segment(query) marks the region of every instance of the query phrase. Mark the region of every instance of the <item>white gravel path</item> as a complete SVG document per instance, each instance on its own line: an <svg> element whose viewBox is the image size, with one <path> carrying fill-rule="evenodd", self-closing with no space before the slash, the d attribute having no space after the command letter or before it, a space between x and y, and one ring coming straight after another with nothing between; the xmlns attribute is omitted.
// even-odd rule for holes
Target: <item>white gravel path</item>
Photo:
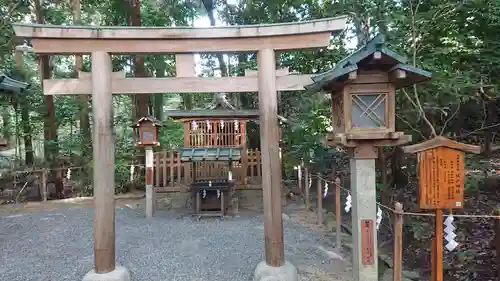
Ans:
<svg viewBox="0 0 500 281"><path fill-rule="evenodd" d="M133 281L248 281L252 279L254 267L263 259L263 224L261 215L244 215L226 220L212 219L193 220L189 217L180 217L171 213L159 212L150 223L144 218L142 209L117 209L116 222L116 236L117 262L130 270ZM79 281L93 266L93 256L92 229L93 209L58 209L53 211L0 216L0 280L17 281ZM323 235L287 219L285 223L285 257L299 268L303 280L324 280L306 277L314 271L322 271L332 270L332 262L319 247L328 247L329 242Z"/></svg>

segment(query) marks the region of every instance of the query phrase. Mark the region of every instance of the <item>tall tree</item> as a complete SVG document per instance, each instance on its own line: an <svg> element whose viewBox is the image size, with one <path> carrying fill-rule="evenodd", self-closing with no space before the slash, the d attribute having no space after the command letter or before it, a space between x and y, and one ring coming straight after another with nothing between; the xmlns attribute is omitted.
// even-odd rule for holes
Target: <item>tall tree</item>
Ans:
<svg viewBox="0 0 500 281"><path fill-rule="evenodd" d="M90 149L89 145L91 142L89 115L89 95L82 95L78 97L80 103L79 122L80 133L82 141L84 153L81 155L89 155ZM80 0L72 0L72 7L73 21L74 25L81 25L81 4ZM82 71L83 63L83 56L79 55L75 55L75 78L78 78L79 72Z"/></svg>
<svg viewBox="0 0 500 281"><path fill-rule="evenodd" d="M57 137L57 122L55 114L54 101L53 96L47 95L45 98L46 112L44 120L44 138L45 142L44 147L44 154L46 159L52 164L55 160L58 152ZM44 79L51 79L51 74L50 57L47 55L39 55L39 61L41 73L41 77L42 85ZM43 7L42 5L43 1L35 0L35 7L36 19L37 23L41 24L45 24Z"/></svg>
<svg viewBox="0 0 500 281"><path fill-rule="evenodd" d="M134 119L140 118L149 114L149 95L143 94L139 94L134 96ZM140 0L130 0L129 13L129 26L141 26L141 7ZM135 55L134 62L134 77L148 77L147 72L145 66L145 57L142 55Z"/></svg>
<svg viewBox="0 0 500 281"><path fill-rule="evenodd" d="M163 120L163 112L164 98L164 94L159 93L161 94L155 94L153 98L154 98L154 116L159 120ZM156 67L155 72L155 76L158 78L165 77L166 70L167 66L165 59L165 56L161 55L155 57L155 65Z"/></svg>

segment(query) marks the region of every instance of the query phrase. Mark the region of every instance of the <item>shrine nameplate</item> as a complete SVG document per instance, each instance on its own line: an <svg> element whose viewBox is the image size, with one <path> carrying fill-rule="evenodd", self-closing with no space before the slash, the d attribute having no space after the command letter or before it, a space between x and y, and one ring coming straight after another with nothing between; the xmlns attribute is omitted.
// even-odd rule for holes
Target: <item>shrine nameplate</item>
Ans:
<svg viewBox="0 0 500 281"><path fill-rule="evenodd" d="M421 209L454 209L463 207L464 173L464 157L463 152L445 147L439 147L418 153L419 167L419 204Z"/></svg>
<svg viewBox="0 0 500 281"><path fill-rule="evenodd" d="M362 264L365 265L373 265L374 263L374 231L373 220L361 220L361 236Z"/></svg>

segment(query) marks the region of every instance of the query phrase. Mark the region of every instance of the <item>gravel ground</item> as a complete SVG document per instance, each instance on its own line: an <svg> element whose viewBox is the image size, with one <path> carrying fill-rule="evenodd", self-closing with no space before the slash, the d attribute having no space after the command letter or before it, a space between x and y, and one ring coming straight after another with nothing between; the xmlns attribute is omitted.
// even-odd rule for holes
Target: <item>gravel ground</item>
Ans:
<svg viewBox="0 0 500 281"><path fill-rule="evenodd" d="M122 208L117 210L116 221L116 235L117 263L128 268L134 281L248 281L252 279L254 267L264 258L263 253L264 245L262 215L244 215L227 220L211 219L194 220L189 217L159 212L150 223L144 218L142 210ZM93 267L92 221L94 209L58 209L48 212L26 213L0 217L0 280L19 281L46 281L81 280L84 274ZM306 278L305 275L317 275L316 271L332 271L332 263L341 263L336 260L330 260L320 248L327 247L330 242L326 241L323 235L290 220L285 220L285 257L299 268L302 280L329 280L321 278Z"/></svg>

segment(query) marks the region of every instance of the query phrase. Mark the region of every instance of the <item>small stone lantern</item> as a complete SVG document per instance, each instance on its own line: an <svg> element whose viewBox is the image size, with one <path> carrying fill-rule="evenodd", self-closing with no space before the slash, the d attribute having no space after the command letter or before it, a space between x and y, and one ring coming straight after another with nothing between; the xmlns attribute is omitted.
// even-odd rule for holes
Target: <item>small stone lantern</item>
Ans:
<svg viewBox="0 0 500 281"><path fill-rule="evenodd" d="M398 145L409 141L411 136L406 136L401 132L395 132L395 109L396 89L406 87L430 79L431 73L406 64L406 59L385 46L385 37L379 34L354 53L337 63L335 68L312 78L314 83L306 87L310 92L325 91L332 93L332 118L334 130L332 146L356 147L356 143L370 141L376 146Z"/></svg>
<svg viewBox="0 0 500 281"><path fill-rule="evenodd" d="M139 119L136 123L132 125L133 131L133 139L136 146L143 147L152 147L160 145L158 138L159 129L162 125L160 121L153 117L149 116L146 116Z"/></svg>

